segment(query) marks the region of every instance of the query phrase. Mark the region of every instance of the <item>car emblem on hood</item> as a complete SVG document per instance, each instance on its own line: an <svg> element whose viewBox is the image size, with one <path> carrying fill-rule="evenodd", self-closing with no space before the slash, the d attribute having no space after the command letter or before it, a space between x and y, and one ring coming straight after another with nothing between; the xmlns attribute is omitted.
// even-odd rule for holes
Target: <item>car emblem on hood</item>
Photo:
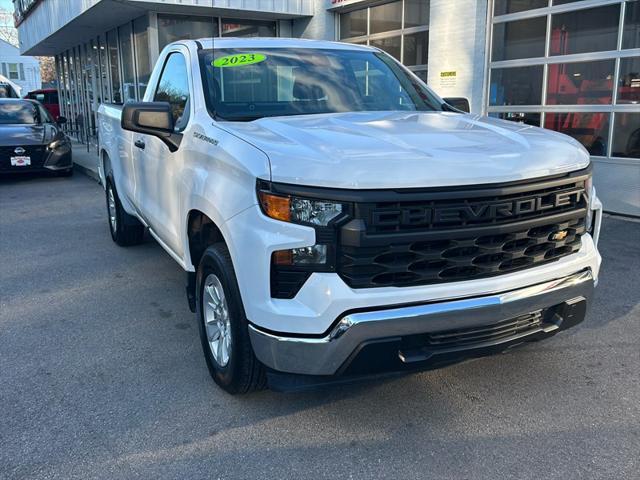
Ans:
<svg viewBox="0 0 640 480"><path fill-rule="evenodd" d="M16 147L14 151L15 154L20 155L24 154L26 151L25 149L21 147Z"/></svg>

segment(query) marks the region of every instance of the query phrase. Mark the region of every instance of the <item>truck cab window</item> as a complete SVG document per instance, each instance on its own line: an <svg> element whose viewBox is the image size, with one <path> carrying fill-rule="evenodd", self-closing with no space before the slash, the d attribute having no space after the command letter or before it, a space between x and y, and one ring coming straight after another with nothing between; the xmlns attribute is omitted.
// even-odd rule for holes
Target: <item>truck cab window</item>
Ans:
<svg viewBox="0 0 640 480"><path fill-rule="evenodd" d="M184 130L189 120L189 106L190 94L189 90L186 63L183 55L179 53L171 53L167 58L153 100L159 102L168 102L171 106L173 114L175 129L178 132Z"/></svg>

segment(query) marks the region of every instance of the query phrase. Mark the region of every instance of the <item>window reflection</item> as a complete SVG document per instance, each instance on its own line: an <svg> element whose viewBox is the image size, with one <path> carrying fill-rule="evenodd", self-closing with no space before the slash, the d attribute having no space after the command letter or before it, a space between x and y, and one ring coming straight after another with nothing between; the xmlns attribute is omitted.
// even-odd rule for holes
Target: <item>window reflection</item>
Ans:
<svg viewBox="0 0 640 480"><path fill-rule="evenodd" d="M429 35L427 31L426 31L404 36L404 64L408 66L421 65L427 65Z"/></svg>
<svg viewBox="0 0 640 480"><path fill-rule="evenodd" d="M615 60L607 60L595 62L583 62L563 64L553 64L548 66L547 99L547 104L551 105L560 104L569 105L592 104L611 104L613 92L613 79L615 67Z"/></svg>
<svg viewBox="0 0 640 480"><path fill-rule="evenodd" d="M214 37L218 36L218 22L217 18L205 17L158 14L158 41L160 50L168 44L178 40Z"/></svg>
<svg viewBox="0 0 640 480"><path fill-rule="evenodd" d="M514 13L539 8L543 8L548 6L548 0L495 0L494 15L498 15Z"/></svg>
<svg viewBox="0 0 640 480"><path fill-rule="evenodd" d="M388 3L370 8L370 33L372 34L401 29L402 25L402 1L395 1L397 2Z"/></svg>
<svg viewBox="0 0 640 480"><path fill-rule="evenodd" d="M243 37L272 37L276 36L276 22L268 21L237 20L235 19L225 19L222 24L222 36Z"/></svg>
<svg viewBox="0 0 640 480"><path fill-rule="evenodd" d="M617 103L622 104L633 104L640 103L640 57L636 57L634 58L625 58L621 59L620 64L619 82L618 86Z"/></svg>
<svg viewBox="0 0 640 480"><path fill-rule="evenodd" d="M132 31L131 24L128 23L118 28L122 67L123 91L123 101L135 100L136 96L133 50L132 43Z"/></svg>
<svg viewBox="0 0 640 480"><path fill-rule="evenodd" d="M573 112L571 113L546 113L545 118L544 127L553 130L569 135L577 140L588 150L591 155L600 156L606 156L608 143L609 119L610 113Z"/></svg>
<svg viewBox="0 0 640 480"><path fill-rule="evenodd" d="M640 48L640 2L636 1L632 1L630 2L626 2L626 10L624 22L623 41L622 49L636 48Z"/></svg>
<svg viewBox="0 0 640 480"><path fill-rule="evenodd" d="M490 97L490 105L537 105L541 104L542 90L543 66L539 65L537 66L521 67L498 69L493 69L491 74Z"/></svg>
<svg viewBox="0 0 640 480"><path fill-rule="evenodd" d="M429 2L424 0L405 0L404 28L417 27L429 24L430 6Z"/></svg>
<svg viewBox="0 0 640 480"><path fill-rule="evenodd" d="M517 122L523 123L529 125L539 127L541 122L541 113L535 113L513 112L495 113L495 112L490 114L491 117Z"/></svg>
<svg viewBox="0 0 640 480"><path fill-rule="evenodd" d="M541 57L545 55L546 16L510 22L499 23L494 26L492 56L493 61L509 60L523 58Z"/></svg>
<svg viewBox="0 0 640 480"><path fill-rule="evenodd" d="M341 39L353 37L363 36L367 34L367 8L346 13L340 15L340 37Z"/></svg>
<svg viewBox="0 0 640 480"><path fill-rule="evenodd" d="M611 50L615 50L617 45L620 5L611 5L609 6L552 15L552 28L550 50L551 55L562 55Z"/></svg>
<svg viewBox="0 0 640 480"><path fill-rule="evenodd" d="M401 43L401 39L400 35L399 36L381 39L370 40L370 45L379 48L392 56L400 61Z"/></svg>
<svg viewBox="0 0 640 480"><path fill-rule="evenodd" d="M612 156L617 157L640 158L640 113L615 113L614 134Z"/></svg>

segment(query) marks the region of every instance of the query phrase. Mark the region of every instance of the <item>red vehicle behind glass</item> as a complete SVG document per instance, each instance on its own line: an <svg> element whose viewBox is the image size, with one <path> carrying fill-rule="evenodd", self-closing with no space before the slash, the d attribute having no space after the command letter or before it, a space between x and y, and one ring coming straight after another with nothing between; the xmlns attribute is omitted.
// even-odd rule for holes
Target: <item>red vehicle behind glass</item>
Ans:
<svg viewBox="0 0 640 480"><path fill-rule="evenodd" d="M58 93L56 89L41 89L39 90L35 90L28 93L25 98L27 98L39 101L48 111L56 121L60 114L60 110L58 98Z"/></svg>

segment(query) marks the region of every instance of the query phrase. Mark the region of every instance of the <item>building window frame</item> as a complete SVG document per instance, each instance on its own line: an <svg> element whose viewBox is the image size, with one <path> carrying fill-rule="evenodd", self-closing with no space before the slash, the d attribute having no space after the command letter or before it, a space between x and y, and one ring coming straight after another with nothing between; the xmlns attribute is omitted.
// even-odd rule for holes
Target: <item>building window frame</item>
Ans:
<svg viewBox="0 0 640 480"><path fill-rule="evenodd" d="M9 80L16 81L20 81L20 73L19 64L15 62L9 62L11 63L7 63L7 73L8 73L7 77Z"/></svg>
<svg viewBox="0 0 640 480"><path fill-rule="evenodd" d="M614 132L617 114L638 112L639 104L618 104L617 100L620 75L621 58L640 57L640 48L622 49L626 8L630 0L586 0L559 5L553 5L553 0L548 0L548 6L520 12L494 16L495 0L490 0L487 24L487 62L483 105L485 114L528 113L540 113L542 126L544 126L547 114L562 113L608 113L609 119L606 155L591 155L599 159L613 159L617 162L638 164L638 159L621 157L612 157ZM590 9L619 4L619 13L617 39L617 48L613 50L552 56L550 51L552 32L552 15ZM613 60L615 64L612 82L612 100L610 104L594 104L560 105L547 103L549 65L595 61L599 60ZM494 61L491 57L494 26L501 23L528 19L546 15L545 56L539 57ZM494 68L543 66L541 105L490 105L491 79Z"/></svg>
<svg viewBox="0 0 640 480"><path fill-rule="evenodd" d="M405 36L425 32L429 33L429 25L416 26L412 27L405 27L406 0L394 0L401 2L401 28L378 33L371 33L371 8L379 6L385 3L394 3L392 2L376 3L372 5L368 5L364 6L356 4L353 8L347 8L339 11L336 17L336 40L341 42L357 44L370 46L372 40L383 40L389 38L400 37L400 62L404 63L405 47ZM340 23L339 15L348 13L359 10L366 10L366 35L341 38ZM422 73L426 76L428 69L428 63L419 65L405 66L415 73Z"/></svg>

